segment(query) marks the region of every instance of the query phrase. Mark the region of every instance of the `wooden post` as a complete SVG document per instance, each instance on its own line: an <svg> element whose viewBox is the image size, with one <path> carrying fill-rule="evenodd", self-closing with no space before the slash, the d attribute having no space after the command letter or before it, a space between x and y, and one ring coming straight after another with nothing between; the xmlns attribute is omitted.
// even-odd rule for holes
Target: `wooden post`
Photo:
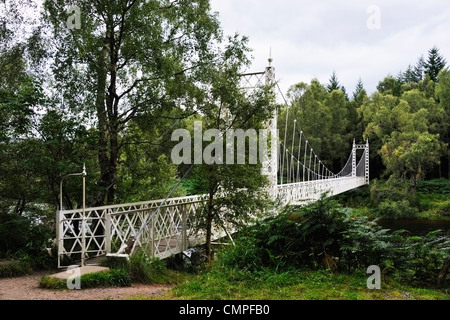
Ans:
<svg viewBox="0 0 450 320"><path fill-rule="evenodd" d="M107 209L106 211L105 216L105 250L107 254L110 253L111 253L111 218L110 211L109 213Z"/></svg>
<svg viewBox="0 0 450 320"><path fill-rule="evenodd" d="M182 251L183 251L187 250L188 246L187 235L187 219L186 214L187 208L187 204L184 204L182 207L182 231L181 229L182 237Z"/></svg>
<svg viewBox="0 0 450 320"><path fill-rule="evenodd" d="M150 255L153 259L155 256L155 249L156 251L155 245L155 241L154 236L155 238L154 229L154 219L157 217L155 216L151 219L150 224Z"/></svg>

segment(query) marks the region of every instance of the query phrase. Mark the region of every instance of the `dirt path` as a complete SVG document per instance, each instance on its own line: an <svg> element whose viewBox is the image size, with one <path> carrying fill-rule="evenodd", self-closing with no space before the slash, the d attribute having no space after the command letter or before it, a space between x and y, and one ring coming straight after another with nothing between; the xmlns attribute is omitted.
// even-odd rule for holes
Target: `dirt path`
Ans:
<svg viewBox="0 0 450 320"><path fill-rule="evenodd" d="M118 288L98 288L78 290L53 290L38 288L39 281L45 273L34 273L36 274L13 278L6 278L0 279L0 300L106 300L124 300L133 296L144 296L148 297L161 295L169 290L172 286L135 284L130 287Z"/></svg>

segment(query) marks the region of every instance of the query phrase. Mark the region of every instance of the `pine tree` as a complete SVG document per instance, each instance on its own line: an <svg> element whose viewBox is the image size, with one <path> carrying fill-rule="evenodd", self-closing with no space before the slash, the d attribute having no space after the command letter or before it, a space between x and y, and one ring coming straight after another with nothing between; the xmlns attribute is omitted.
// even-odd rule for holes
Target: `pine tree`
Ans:
<svg viewBox="0 0 450 320"><path fill-rule="evenodd" d="M408 83L413 83L418 82L422 79L418 79L418 77L416 77L415 70L410 64L405 72L400 72L400 73L398 77L398 81L403 84Z"/></svg>
<svg viewBox="0 0 450 320"><path fill-rule="evenodd" d="M354 90L353 96L353 100L356 100L358 96L359 93L363 90L364 90L364 86L362 81L360 77L356 85L355 92Z"/></svg>
<svg viewBox="0 0 450 320"><path fill-rule="evenodd" d="M438 80L438 75L440 71L444 68L446 64L446 60L439 54L439 50L436 46L429 50L428 60L424 64L425 73L429 75L431 80L435 82L439 81Z"/></svg>
<svg viewBox="0 0 450 320"><path fill-rule="evenodd" d="M425 61L423 55L422 55L418 60L415 67L414 68L414 76L416 80L416 82L422 81L424 77L424 69Z"/></svg>
<svg viewBox="0 0 450 320"><path fill-rule="evenodd" d="M331 92L334 90L336 90L341 89L340 82L339 84L338 78L334 70L329 81L329 84L327 85L327 89L330 93Z"/></svg>

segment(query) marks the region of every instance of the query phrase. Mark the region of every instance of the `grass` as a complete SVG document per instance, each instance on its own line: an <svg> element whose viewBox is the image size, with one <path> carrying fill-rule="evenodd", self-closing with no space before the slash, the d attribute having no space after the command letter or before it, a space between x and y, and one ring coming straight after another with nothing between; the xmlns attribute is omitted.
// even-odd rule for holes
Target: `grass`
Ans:
<svg viewBox="0 0 450 320"><path fill-rule="evenodd" d="M164 295L157 297L150 297L136 296L131 299L144 300L148 299L181 300L450 300L450 291L418 288L403 285L389 279L382 280L381 290L371 290L367 288L367 281L368 275L361 271L351 274L332 273L327 270L312 271L308 270L295 270L279 273L269 270L259 274L251 274L241 270L215 269L200 275L195 276L183 283L176 286Z"/></svg>
<svg viewBox="0 0 450 320"><path fill-rule="evenodd" d="M81 288L109 287L124 287L131 286L131 279L129 274L125 270L121 269L112 269L107 271L89 274L85 274L80 277L80 284ZM40 279L39 286L40 288L51 289L67 289L67 281L48 276L44 276Z"/></svg>

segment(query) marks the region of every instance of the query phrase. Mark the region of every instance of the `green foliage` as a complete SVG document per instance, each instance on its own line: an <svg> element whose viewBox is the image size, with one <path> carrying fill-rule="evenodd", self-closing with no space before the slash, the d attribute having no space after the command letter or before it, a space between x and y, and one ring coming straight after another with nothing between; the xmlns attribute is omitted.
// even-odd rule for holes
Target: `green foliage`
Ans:
<svg viewBox="0 0 450 320"><path fill-rule="evenodd" d="M105 266L111 268L111 270L122 270L127 273L131 281L134 282L149 284L162 284L175 283L180 280L179 275L171 271L166 266L166 264L164 260L150 258L144 250L140 250L132 255L128 258L130 259L110 257L102 264Z"/></svg>
<svg viewBox="0 0 450 320"><path fill-rule="evenodd" d="M438 214L444 217L450 217L450 200L449 200L440 205L438 210Z"/></svg>
<svg viewBox="0 0 450 320"><path fill-rule="evenodd" d="M40 288L49 289L58 289L60 290L67 289L67 282L61 279L59 279L49 276L42 276L40 280L39 281L39 286Z"/></svg>
<svg viewBox="0 0 450 320"><path fill-rule="evenodd" d="M449 215L450 201L448 197L450 190L450 181L445 179L427 180L420 181L417 186L416 190L411 189L410 185L406 181L390 179L389 181L372 180L370 187L370 204L367 209L366 214L374 218L411 218L415 217L432 218L444 218ZM344 200L340 202L347 205L345 201L347 193L343 195ZM356 206L356 208L361 208L361 206Z"/></svg>
<svg viewBox="0 0 450 320"><path fill-rule="evenodd" d="M339 246L338 241L340 234L344 229L345 223L344 217L349 216L349 210L340 207L333 201L322 200L310 206L302 208L289 208L287 212L269 220L257 224L243 235L242 244L236 245L236 252L225 253L224 261L234 267L253 271L263 267L267 267L284 270L293 266L298 267L306 266L314 268L318 268L325 253L337 257L339 253Z"/></svg>
<svg viewBox="0 0 450 320"><path fill-rule="evenodd" d="M5 261L1 261L0 259L0 278L15 277L22 276L31 273L32 269L30 263L27 259L20 259L22 260Z"/></svg>
<svg viewBox="0 0 450 320"><path fill-rule="evenodd" d="M5 257L7 253L14 253L23 248L24 248L27 243L26 237L31 227L31 224L29 220L23 217L17 216L17 215L0 212L0 257Z"/></svg>
<svg viewBox="0 0 450 320"><path fill-rule="evenodd" d="M375 137L381 140L382 145L379 151L388 174L395 178L410 178L412 186L415 187L418 181L424 177L426 172L439 162L442 151L438 133L434 133L440 128L434 125L443 119L443 109L424 93L417 90L410 90L397 97L392 94L380 93L374 94L373 98L363 105L360 109L367 124L365 132L366 137Z"/></svg>
<svg viewBox="0 0 450 320"><path fill-rule="evenodd" d="M444 258L450 255L450 240L440 234L442 230L435 230L423 237L415 236L407 237L403 246L397 250L396 267L402 271L400 277L404 280L412 284L421 285L425 284L429 286L435 285L437 281L437 277L443 265ZM446 285L450 285L450 277L447 277Z"/></svg>
<svg viewBox="0 0 450 320"><path fill-rule="evenodd" d="M440 194L450 196L450 180L444 179L433 179L435 180L431 180L421 181L419 182L416 190L418 193L431 194L431 193L436 194Z"/></svg>
<svg viewBox="0 0 450 320"><path fill-rule="evenodd" d="M80 277L80 285L81 289L93 288L102 287L126 287L131 286L132 281L129 274L125 270L121 269L112 269L107 271L94 273L85 274ZM42 276L39 282L39 287L47 289L67 289L67 281L59 279L49 276Z"/></svg>
<svg viewBox="0 0 450 320"><path fill-rule="evenodd" d="M153 259L149 258L145 252L141 251L131 255L129 263L127 269L133 281L143 283L149 284L156 283L164 283L167 279L168 272L163 261L158 259Z"/></svg>
<svg viewBox="0 0 450 320"><path fill-rule="evenodd" d="M360 139L360 135L356 136L356 125L351 121L356 121L356 114L354 105L349 102L341 87L337 90L328 90L335 87L339 84L330 84L329 89L322 84L316 79L312 79L310 84L304 83L299 83L290 87L288 94L291 101L289 108L281 108L279 113L278 122L279 134L285 145L292 146L294 119L297 120L296 127L298 131L302 130L319 158L325 160L325 165L332 171L339 172L345 164L348 154L348 147L354 137ZM294 145L294 149L290 151L295 155L299 154L298 135L295 135L296 142ZM304 135L302 145L306 142ZM287 132L286 139L283 138Z"/></svg>
<svg viewBox="0 0 450 320"><path fill-rule="evenodd" d="M347 191L347 192L334 196L334 199L339 202L342 206L352 208L354 209L358 208L360 209L365 207L369 208L373 206L374 202L371 196L370 190L371 190L369 186L364 186L359 188Z"/></svg>
<svg viewBox="0 0 450 320"><path fill-rule="evenodd" d="M321 269L331 267L323 262L324 256L340 258L335 260L336 267L330 269L348 272L366 268L370 265L377 265L384 269L396 269L396 277L402 281L414 280L414 284L436 285L436 277L444 260L450 253L450 241L446 238L438 235L437 230L424 237L408 237L403 230L393 232L378 225L375 220L370 220L366 217L353 217L350 210L342 207L332 200L321 200L312 205L300 208L291 208L284 214L260 223L240 234L235 247L225 249L219 256L218 264L225 268L230 268L239 272L257 273L269 269L281 272L295 268Z"/></svg>
<svg viewBox="0 0 450 320"><path fill-rule="evenodd" d="M106 272L102 272L86 274L82 275L80 280L81 284L81 288L109 287L124 287L131 286L132 280L129 274L126 270L120 269L112 269Z"/></svg>
<svg viewBox="0 0 450 320"><path fill-rule="evenodd" d="M57 264L54 256L55 248L51 240L53 237L53 230L42 223L35 225L32 218L25 217L6 213L0 213L0 258L15 258L26 262L28 267L33 269L52 268ZM51 249L52 256L49 254L48 249Z"/></svg>
<svg viewBox="0 0 450 320"><path fill-rule="evenodd" d="M376 216L382 218L389 218L393 219L398 218L411 218L417 216L419 212L418 208L411 206L409 201L407 200L393 201L388 199L381 202L375 210Z"/></svg>
<svg viewBox="0 0 450 320"><path fill-rule="evenodd" d="M438 82L438 75L440 71L444 68L446 64L446 60L440 55L438 47L435 46L429 50L428 53L428 58L427 60L424 64L425 73L429 75L431 80L434 82Z"/></svg>

